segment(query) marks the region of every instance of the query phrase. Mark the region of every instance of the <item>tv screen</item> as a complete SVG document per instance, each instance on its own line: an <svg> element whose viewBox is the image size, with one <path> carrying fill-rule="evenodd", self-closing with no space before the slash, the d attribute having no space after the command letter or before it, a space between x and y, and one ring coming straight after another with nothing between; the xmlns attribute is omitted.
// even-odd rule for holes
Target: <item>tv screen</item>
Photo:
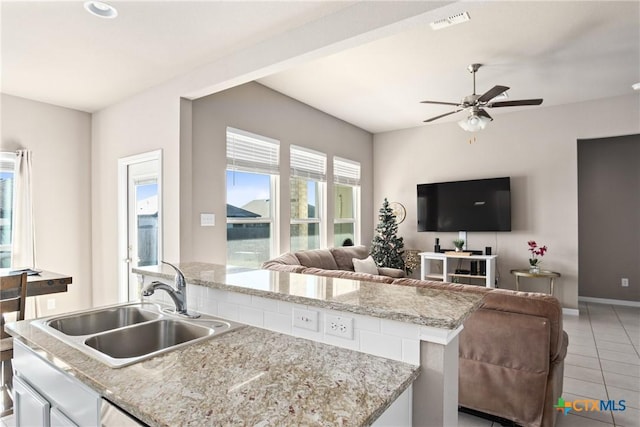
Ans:
<svg viewBox="0 0 640 427"><path fill-rule="evenodd" d="M506 177L487 179L423 184L417 185L417 208L418 231L438 231L442 232L457 231L511 231L510 177Z"/></svg>

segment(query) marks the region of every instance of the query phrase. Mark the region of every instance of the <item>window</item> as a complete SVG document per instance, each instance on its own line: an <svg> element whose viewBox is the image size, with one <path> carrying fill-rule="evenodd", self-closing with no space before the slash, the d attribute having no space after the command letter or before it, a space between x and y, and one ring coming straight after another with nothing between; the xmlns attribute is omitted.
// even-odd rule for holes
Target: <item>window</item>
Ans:
<svg viewBox="0 0 640 427"><path fill-rule="evenodd" d="M323 229L323 203L326 185L326 156L321 153L301 147L291 146L291 166L290 189L291 218L290 231L290 251L317 249L324 246Z"/></svg>
<svg viewBox="0 0 640 427"><path fill-rule="evenodd" d="M240 266L257 267L277 253L277 219L276 212L277 202L276 191L279 172L279 142L272 139L227 127L226 213L227 219L227 263Z"/></svg>
<svg viewBox="0 0 640 427"><path fill-rule="evenodd" d="M334 204L335 208L334 217L334 246L341 246L359 244L360 236L360 217L359 213L360 209L360 164L357 162L334 157L334 193L335 199Z"/></svg>
<svg viewBox="0 0 640 427"><path fill-rule="evenodd" d="M11 267L11 254L13 215L14 174L15 160L15 153L0 153L0 268L7 268Z"/></svg>

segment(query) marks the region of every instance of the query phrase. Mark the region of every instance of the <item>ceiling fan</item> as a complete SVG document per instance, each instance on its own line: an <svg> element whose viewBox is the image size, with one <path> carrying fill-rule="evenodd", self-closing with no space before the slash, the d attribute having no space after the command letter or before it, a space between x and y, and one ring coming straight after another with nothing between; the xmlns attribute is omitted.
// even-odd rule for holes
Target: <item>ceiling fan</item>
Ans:
<svg viewBox="0 0 640 427"><path fill-rule="evenodd" d="M469 72L473 74L473 94L467 96L458 103L434 101L421 101L421 103L431 104L452 105L458 108L453 111L424 120L427 123L450 115L465 110L469 112L468 118L457 122L465 131L474 132L484 129L493 118L486 112L485 108L490 108L533 105L542 105L543 99L512 100L510 101L498 101L494 99L507 91L509 87L497 85L481 95L476 95L476 73L483 64L472 64L467 67Z"/></svg>

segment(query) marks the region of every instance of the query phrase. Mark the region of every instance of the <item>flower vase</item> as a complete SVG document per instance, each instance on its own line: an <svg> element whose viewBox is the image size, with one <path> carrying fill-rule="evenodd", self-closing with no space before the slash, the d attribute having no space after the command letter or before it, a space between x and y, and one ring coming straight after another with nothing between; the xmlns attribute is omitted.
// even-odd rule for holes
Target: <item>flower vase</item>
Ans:
<svg viewBox="0 0 640 427"><path fill-rule="evenodd" d="M540 267L537 262L535 263L530 263L529 273L533 274L537 274L540 273Z"/></svg>

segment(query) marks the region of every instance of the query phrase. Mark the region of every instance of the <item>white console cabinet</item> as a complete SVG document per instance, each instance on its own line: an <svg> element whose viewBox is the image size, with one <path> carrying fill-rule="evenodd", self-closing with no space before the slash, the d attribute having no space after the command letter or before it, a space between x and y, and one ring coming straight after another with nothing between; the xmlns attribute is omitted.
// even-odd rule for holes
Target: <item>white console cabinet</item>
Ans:
<svg viewBox="0 0 640 427"><path fill-rule="evenodd" d="M495 288L496 270L496 261L497 255L466 255L449 253L423 252L419 254L421 258L421 273L420 278L423 280L437 280L447 282L453 282L457 279L478 279L484 281L487 288ZM456 273L456 267L464 265L466 269L470 269L470 261L484 262L484 270L481 275L480 264L477 274L465 273ZM441 269L437 272L432 271L432 261L441 263Z"/></svg>

